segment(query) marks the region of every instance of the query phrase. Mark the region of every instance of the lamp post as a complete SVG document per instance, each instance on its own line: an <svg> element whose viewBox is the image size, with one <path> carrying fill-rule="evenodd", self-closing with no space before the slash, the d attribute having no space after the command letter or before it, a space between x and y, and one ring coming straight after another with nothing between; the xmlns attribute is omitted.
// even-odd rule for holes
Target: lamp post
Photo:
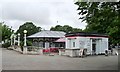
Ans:
<svg viewBox="0 0 120 72"><path fill-rule="evenodd" d="M27 30L22 31L24 32L24 46L28 46L26 44L26 36Z"/></svg>
<svg viewBox="0 0 120 72"><path fill-rule="evenodd" d="M14 45L15 47L15 42L16 36L14 33Z"/></svg>
<svg viewBox="0 0 120 72"><path fill-rule="evenodd" d="M12 33L10 37L11 41L11 47L13 44L13 36L12 29L12 25L11 27L11 33Z"/></svg>
<svg viewBox="0 0 120 72"><path fill-rule="evenodd" d="M23 50L23 54L27 54L27 49L26 45L27 47L26 42L26 38L27 30L22 31L24 32L24 45Z"/></svg>
<svg viewBox="0 0 120 72"><path fill-rule="evenodd" d="M11 47L13 44L13 33L10 38L11 40Z"/></svg>
<svg viewBox="0 0 120 72"><path fill-rule="evenodd" d="M20 33L18 33L18 46L20 46Z"/></svg>

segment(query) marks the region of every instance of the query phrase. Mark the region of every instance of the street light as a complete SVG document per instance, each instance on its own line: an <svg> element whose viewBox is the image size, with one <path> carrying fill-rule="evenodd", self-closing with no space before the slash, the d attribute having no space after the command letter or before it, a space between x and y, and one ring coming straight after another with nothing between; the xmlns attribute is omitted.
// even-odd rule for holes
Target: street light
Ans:
<svg viewBox="0 0 120 72"><path fill-rule="evenodd" d="M20 33L18 33L18 46L20 46Z"/></svg>
<svg viewBox="0 0 120 72"><path fill-rule="evenodd" d="M11 33L12 33L10 37L11 41L11 47L13 44L13 38L14 34L12 29L12 25L11 27L10 30L11 28ZM4 22L3 21L3 23L4 23Z"/></svg>
<svg viewBox="0 0 120 72"><path fill-rule="evenodd" d="M26 46L26 36L27 30L22 31L24 32L24 46Z"/></svg>
<svg viewBox="0 0 120 72"><path fill-rule="evenodd" d="M13 35L12 33L10 38L11 40L11 47L13 44L13 39L12 41L13 37Z"/></svg>
<svg viewBox="0 0 120 72"><path fill-rule="evenodd" d="M15 45L16 40L15 42L16 39L16 35L14 33L14 47Z"/></svg>

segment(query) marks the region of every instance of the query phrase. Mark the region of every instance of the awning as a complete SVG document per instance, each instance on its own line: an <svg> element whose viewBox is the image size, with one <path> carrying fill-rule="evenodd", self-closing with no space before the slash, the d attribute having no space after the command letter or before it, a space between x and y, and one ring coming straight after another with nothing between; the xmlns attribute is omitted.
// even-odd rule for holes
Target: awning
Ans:
<svg viewBox="0 0 120 72"><path fill-rule="evenodd" d="M65 42L65 38L61 38L55 41L56 42Z"/></svg>

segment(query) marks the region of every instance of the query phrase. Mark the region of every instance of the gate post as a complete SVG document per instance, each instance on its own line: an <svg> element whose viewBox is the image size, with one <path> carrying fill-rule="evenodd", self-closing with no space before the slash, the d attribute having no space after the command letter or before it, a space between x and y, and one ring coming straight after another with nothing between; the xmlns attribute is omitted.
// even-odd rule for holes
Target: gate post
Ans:
<svg viewBox="0 0 120 72"><path fill-rule="evenodd" d="M24 46L23 49L23 54L27 54L27 46Z"/></svg>

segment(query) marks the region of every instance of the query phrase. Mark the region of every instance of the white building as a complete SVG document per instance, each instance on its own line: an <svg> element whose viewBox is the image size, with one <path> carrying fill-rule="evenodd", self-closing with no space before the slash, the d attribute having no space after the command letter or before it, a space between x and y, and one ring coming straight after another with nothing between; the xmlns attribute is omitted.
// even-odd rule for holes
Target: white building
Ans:
<svg viewBox="0 0 120 72"><path fill-rule="evenodd" d="M108 50L108 36L106 35L94 33L90 33L81 32L77 33L69 33L65 35L66 39L66 50L68 54L73 54L70 56L74 56L78 55L79 51L78 53L76 52L76 53L72 51L76 51L75 50L78 51L81 49L87 49L87 54L91 54L95 53L96 54L100 54L105 53L105 50Z"/></svg>

